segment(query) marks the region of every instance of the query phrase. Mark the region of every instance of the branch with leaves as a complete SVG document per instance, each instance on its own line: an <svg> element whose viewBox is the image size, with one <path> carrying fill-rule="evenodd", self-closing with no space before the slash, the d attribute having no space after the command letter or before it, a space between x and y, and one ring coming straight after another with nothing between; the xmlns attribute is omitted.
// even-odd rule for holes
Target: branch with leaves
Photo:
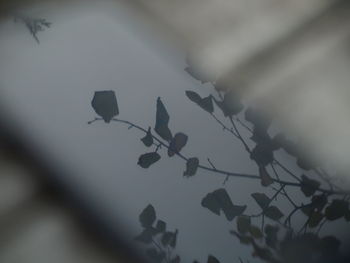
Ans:
<svg viewBox="0 0 350 263"><path fill-rule="evenodd" d="M234 204L224 187L207 194L202 200L201 205L217 215L224 214L227 220L231 221L237 218L237 231L232 232L243 243L252 245L254 249L254 255L271 262L277 262L282 258L278 250L274 251L285 239L281 241L274 247L269 246L272 233L278 232L270 230L275 226L269 224L265 225L265 217L288 231L288 238L293 239L308 234L306 230L318 227L317 234L325 223L341 218L350 219L349 200L350 193L341 189L333 184L330 180L326 180L328 188L324 188L320 182L305 174L310 171L319 176L321 168L298 149L294 143L281 134L270 136L268 130L272 121L265 118L255 109L249 108L245 110L245 119L252 127L245 123L237 116L244 108L233 91L225 92L219 92L219 99L211 95L203 98L193 91L185 92L188 98L213 117L216 122L226 131L241 142L250 159L256 164L258 174L245 174L222 170L218 168L208 159L209 166L201 163L197 157L188 157L181 153L188 141L188 136L181 132L173 134L169 127L170 117L161 99L157 98L156 111L156 120L154 129L142 127L132 122L116 118L119 113L117 101L114 91L96 91L91 105L99 116L88 123L90 124L100 121L121 123L140 131L145 135L140 139L147 148L155 147L155 149L140 155L137 164L146 169L162 159L159 150L166 149L168 157L177 156L187 163L183 175L187 177L195 176L200 169L211 172L212 174L225 176L225 182L230 178L238 177L260 181L263 187L267 187L274 190L275 194L270 197L263 193L255 193L251 195L261 209L259 213L251 215L245 215L246 205ZM278 160L274 153L279 150L283 150L297 160L297 165L305 171L299 177ZM297 204L287 192L287 187L299 188L308 200L306 204ZM308 217L300 231L294 231L292 224L292 218L299 210ZM292 205L292 209L287 216L273 203L278 197L284 197ZM224 115L233 127L229 127L214 114L214 102ZM243 136L238 125L252 135L250 145ZM252 224L251 220L261 219L261 227ZM293 180L281 179L280 171ZM261 247L260 240L265 237L265 247ZM322 180L329 177L322 171ZM276 189L275 184L280 186ZM284 216L285 220L281 221Z"/></svg>

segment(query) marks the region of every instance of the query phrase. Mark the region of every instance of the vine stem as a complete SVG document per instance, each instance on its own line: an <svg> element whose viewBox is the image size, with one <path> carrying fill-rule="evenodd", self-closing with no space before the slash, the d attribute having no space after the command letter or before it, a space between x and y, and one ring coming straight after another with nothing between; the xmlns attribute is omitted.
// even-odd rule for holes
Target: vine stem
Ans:
<svg viewBox="0 0 350 263"><path fill-rule="evenodd" d="M261 180L261 178L259 175L239 173L236 173L223 170L206 166L199 163L198 168L203 170L227 176L228 177L235 177L246 178L250 179ZM148 131L144 128L138 125L126 120L115 118L113 118L112 121L125 124L129 126L133 127L141 131L146 134ZM273 178L271 179L275 182L287 186L301 187L300 183L293 182L275 179ZM318 191L324 193L342 195L349 195L350 192L342 191L332 191L327 189L319 188ZM152 134L153 139L166 148L169 149L170 146L154 135ZM180 158L187 162L189 159L179 152L174 153ZM102 118L96 118L88 122L89 125L97 121L102 121Z"/></svg>

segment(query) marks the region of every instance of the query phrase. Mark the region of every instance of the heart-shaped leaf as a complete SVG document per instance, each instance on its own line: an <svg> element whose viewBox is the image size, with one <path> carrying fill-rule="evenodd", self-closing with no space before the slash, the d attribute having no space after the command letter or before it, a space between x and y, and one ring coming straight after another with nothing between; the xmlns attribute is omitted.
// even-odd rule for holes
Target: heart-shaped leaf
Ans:
<svg viewBox="0 0 350 263"><path fill-rule="evenodd" d="M186 144L188 140L188 136L183 133L179 132L181 133L176 133L172 140L171 141L168 150L168 156L170 157L174 155L175 153L179 153Z"/></svg>
<svg viewBox="0 0 350 263"><path fill-rule="evenodd" d="M344 200L336 199L332 201L332 202L325 210L325 215L327 219L332 221L340 218L346 215L347 212L349 207L349 202Z"/></svg>
<svg viewBox="0 0 350 263"><path fill-rule="evenodd" d="M162 138L167 141L171 141L172 137L172 134L168 126L169 120L170 118L168 113L164 105L159 97L158 96L157 103L156 120L155 129L156 133Z"/></svg>
<svg viewBox="0 0 350 263"><path fill-rule="evenodd" d="M186 95L188 98L199 106L206 111L210 113L213 113L214 109L213 105L212 96L210 95L204 98L202 98L196 93L192 91L186 91Z"/></svg>
<svg viewBox="0 0 350 263"><path fill-rule="evenodd" d="M119 111L116 96L114 91L108 90L110 91L96 91L92 100L91 104L96 113L101 117L102 117L105 122L108 123L110 122L112 118L119 114Z"/></svg>
<svg viewBox="0 0 350 263"><path fill-rule="evenodd" d="M203 207L207 208L214 213L219 215L222 210L228 220L231 221L235 218L233 217L243 214L246 208L246 206L241 206L233 205L231 199L228 194L224 188L220 188L222 189L215 190L214 192L208 194L203 198L201 203Z"/></svg>
<svg viewBox="0 0 350 263"><path fill-rule="evenodd" d="M304 175L302 175L301 187L301 191L305 194L304 195L308 197L314 194L318 188L319 188L320 184L318 181L311 179Z"/></svg>
<svg viewBox="0 0 350 263"><path fill-rule="evenodd" d="M137 164L143 168L148 168L153 164L160 160L161 156L156 152L149 152L151 153L146 153L140 156Z"/></svg>

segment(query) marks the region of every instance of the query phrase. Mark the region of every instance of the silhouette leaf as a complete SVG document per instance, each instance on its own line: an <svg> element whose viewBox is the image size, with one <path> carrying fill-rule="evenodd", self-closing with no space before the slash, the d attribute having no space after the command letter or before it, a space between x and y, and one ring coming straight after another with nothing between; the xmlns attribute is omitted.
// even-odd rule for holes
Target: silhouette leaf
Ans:
<svg viewBox="0 0 350 263"><path fill-rule="evenodd" d="M251 225L249 229L249 231L252 236L253 237L257 239L260 239L264 236L263 235L261 231L257 226Z"/></svg>
<svg viewBox="0 0 350 263"><path fill-rule="evenodd" d="M270 184L274 183L273 179L271 178L266 169L266 168L261 166L260 168L259 166L259 174L261 178L261 185L266 187L267 186L272 185Z"/></svg>
<svg viewBox="0 0 350 263"><path fill-rule="evenodd" d="M269 218L273 220L277 221L284 216L282 212L275 206L272 206L268 207L268 208L264 210L264 214Z"/></svg>
<svg viewBox="0 0 350 263"><path fill-rule="evenodd" d="M239 216L240 215L245 211L246 207L247 206L239 206L233 205L231 199L228 194L224 188L219 189L213 192L206 195L202 200L201 205L206 208L207 208L214 213L218 215L219 215L222 210L228 220L231 221L233 220L235 216Z"/></svg>
<svg viewBox="0 0 350 263"><path fill-rule="evenodd" d="M161 157L160 156L157 152L149 152L151 153L146 153L140 156L137 164L143 168L149 168L151 165L160 160Z"/></svg>
<svg viewBox="0 0 350 263"><path fill-rule="evenodd" d="M246 216L243 215L238 217L236 222L237 224L237 231L238 229L239 233L244 234L248 232L250 228L251 224L251 220L250 217Z"/></svg>
<svg viewBox="0 0 350 263"><path fill-rule="evenodd" d="M156 228L157 232L162 233L160 232L165 232L166 228L166 223L164 221L160 220L158 220L156 226Z"/></svg>
<svg viewBox="0 0 350 263"><path fill-rule="evenodd" d="M347 214L349 204L348 201L337 199L336 199L332 201L332 202L325 210L325 215L327 219L332 221L340 218L346 215L346 212Z"/></svg>
<svg viewBox="0 0 350 263"><path fill-rule="evenodd" d="M255 193L251 194L251 195L260 207L263 210L267 208L269 206L270 202L270 198L263 193Z"/></svg>
<svg viewBox="0 0 350 263"><path fill-rule="evenodd" d="M152 226L156 219L156 213L154 208L150 203L141 213L139 217L139 220L141 224L143 227L148 228Z"/></svg>
<svg viewBox="0 0 350 263"><path fill-rule="evenodd" d="M210 95L204 98L202 98L196 93L192 91L186 91L186 95L188 98L199 106L206 111L210 113L213 113L214 109L212 100L212 96Z"/></svg>
<svg viewBox="0 0 350 263"><path fill-rule="evenodd" d="M308 221L308 226L311 228L317 227L321 221L324 217L324 216L321 212L315 211L313 212L312 212Z"/></svg>
<svg viewBox="0 0 350 263"><path fill-rule="evenodd" d="M217 105L222 111L225 117L235 115L242 111L242 110L244 107L239 98L237 94L232 90L226 93L225 93L224 97L222 101L219 101L215 99L214 100Z"/></svg>
<svg viewBox="0 0 350 263"><path fill-rule="evenodd" d="M199 159L195 157L191 158L189 158L186 163L186 171L184 171L183 175L187 177L194 176L196 174L199 164Z"/></svg>
<svg viewBox="0 0 350 263"><path fill-rule="evenodd" d="M307 176L303 175L302 174L301 190L304 194L304 195L308 197L314 194L318 188L319 188L320 184L318 181L310 179Z"/></svg>
<svg viewBox="0 0 350 263"><path fill-rule="evenodd" d="M252 151L250 157L253 160L257 163L260 168L260 166L264 167L271 163L272 163L274 157L272 148L267 144L263 143L260 143L259 145L258 143Z"/></svg>
<svg viewBox="0 0 350 263"><path fill-rule="evenodd" d="M171 141L172 137L172 134L168 126L169 120L170 118L168 113L164 105L159 97L158 96L157 103L156 120L155 129L156 133L162 138L167 141Z"/></svg>
<svg viewBox="0 0 350 263"><path fill-rule="evenodd" d="M149 128L146 135L141 140L147 148L148 147L149 147L153 145L153 137L151 132L151 128Z"/></svg>
<svg viewBox="0 0 350 263"><path fill-rule="evenodd" d="M200 95L193 91L186 91L186 93L185 91L186 95L189 99L197 104L199 104L201 102L202 98L201 99Z"/></svg>
<svg viewBox="0 0 350 263"><path fill-rule="evenodd" d="M215 257L211 255L209 255L208 258L207 263L220 263L220 261Z"/></svg>
<svg viewBox="0 0 350 263"><path fill-rule="evenodd" d="M172 140L171 141L168 150L168 156L170 157L174 155L175 153L179 153L186 144L188 139L188 136L183 133L179 132L181 133L176 133Z"/></svg>
<svg viewBox="0 0 350 263"><path fill-rule="evenodd" d="M117 101L115 94L115 92L110 90L111 91L96 91L92 100L91 104L96 113L101 117L102 117L105 122L108 123L110 122L112 118L119 114L119 111Z"/></svg>

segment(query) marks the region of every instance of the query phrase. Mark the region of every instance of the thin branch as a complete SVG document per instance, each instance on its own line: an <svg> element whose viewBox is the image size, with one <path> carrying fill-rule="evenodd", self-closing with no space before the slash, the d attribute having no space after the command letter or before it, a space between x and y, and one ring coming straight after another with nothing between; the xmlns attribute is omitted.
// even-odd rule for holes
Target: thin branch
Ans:
<svg viewBox="0 0 350 263"><path fill-rule="evenodd" d="M261 176L252 174L236 173L227 171L214 168L199 164L198 168L218 174L224 175L228 177L235 177L246 178L250 179L261 180ZM129 121L115 118L113 118L112 121L125 124L129 126L131 126L147 134L148 130L144 128ZM282 184L285 186L290 186L299 187L302 185L299 183L293 182L275 179L272 178L273 181L277 183ZM350 193L350 192L342 191L331 191L327 189L319 188L318 191L324 193L342 195L349 195ZM170 146L154 135L152 134L153 139L158 142L161 146L163 146L169 150ZM180 158L187 162L189 159L179 152L174 153ZM102 120L103 119L97 118L95 118L95 119L87 123L91 123Z"/></svg>

